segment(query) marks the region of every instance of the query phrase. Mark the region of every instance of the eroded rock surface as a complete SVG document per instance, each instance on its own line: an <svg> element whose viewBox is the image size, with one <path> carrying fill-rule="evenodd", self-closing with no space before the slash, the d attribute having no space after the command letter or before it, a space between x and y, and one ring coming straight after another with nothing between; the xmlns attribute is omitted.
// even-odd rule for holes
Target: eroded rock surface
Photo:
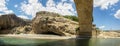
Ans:
<svg viewBox="0 0 120 46"><path fill-rule="evenodd" d="M0 33L7 34L5 33L10 33L11 29L15 27L22 26L26 25L26 22L22 19L18 17L14 14L4 14L6 15L1 15L0 18Z"/></svg>
<svg viewBox="0 0 120 46"><path fill-rule="evenodd" d="M30 31L31 33L32 29L31 25L24 25L26 26L22 26L16 27L11 30L11 34L31 34Z"/></svg>
<svg viewBox="0 0 120 46"><path fill-rule="evenodd" d="M64 35L69 35L77 33L76 32L76 28L78 28L78 23L69 19L67 19L63 17L56 13L48 12L42 11L37 13L35 18L33 19L32 24L33 32L36 34L51 34Z"/></svg>

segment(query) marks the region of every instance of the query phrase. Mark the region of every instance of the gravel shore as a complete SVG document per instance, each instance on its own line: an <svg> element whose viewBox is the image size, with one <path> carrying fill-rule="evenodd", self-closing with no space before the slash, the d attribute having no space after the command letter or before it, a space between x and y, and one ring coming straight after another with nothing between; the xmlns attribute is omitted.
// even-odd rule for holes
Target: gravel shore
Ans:
<svg viewBox="0 0 120 46"><path fill-rule="evenodd" d="M72 35L74 36L63 36L51 35L39 34L3 34L1 35L0 36L1 37L10 37L23 38L28 38L41 39L69 39L76 38L76 36Z"/></svg>
<svg viewBox="0 0 120 46"><path fill-rule="evenodd" d="M76 36L75 35L69 36L61 36L55 35L41 34L0 34L0 37L9 37L22 38L27 38L40 39L76 39ZM114 32L101 32L97 37L95 36L92 38L120 38L120 33Z"/></svg>

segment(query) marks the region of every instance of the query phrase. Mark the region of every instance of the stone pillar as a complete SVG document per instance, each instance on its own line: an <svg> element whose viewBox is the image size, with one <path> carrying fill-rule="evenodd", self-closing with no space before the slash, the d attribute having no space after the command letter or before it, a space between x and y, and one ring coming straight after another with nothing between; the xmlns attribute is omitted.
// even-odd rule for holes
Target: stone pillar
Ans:
<svg viewBox="0 0 120 46"><path fill-rule="evenodd" d="M78 32L77 30L77 33L78 37L91 37L92 35L92 23L93 19L92 15L93 9L93 0L74 0L76 5L76 9L78 14L79 21L79 25L80 27Z"/></svg>

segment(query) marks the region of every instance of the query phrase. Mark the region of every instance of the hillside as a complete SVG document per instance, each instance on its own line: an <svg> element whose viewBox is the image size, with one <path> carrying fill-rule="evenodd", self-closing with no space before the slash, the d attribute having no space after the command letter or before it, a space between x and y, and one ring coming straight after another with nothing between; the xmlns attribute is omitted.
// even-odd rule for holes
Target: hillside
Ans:
<svg viewBox="0 0 120 46"><path fill-rule="evenodd" d="M33 20L32 22L32 26L34 33L41 34L41 33L44 34L51 34L64 35L69 35L76 34L76 28L78 28L78 22L73 21L69 19L65 18L62 16L56 13L49 12L43 11L39 12L37 12L36 16Z"/></svg>
<svg viewBox="0 0 120 46"><path fill-rule="evenodd" d="M4 14L6 15L1 15L0 18L0 33L4 32L11 32L7 30L10 30L15 27L22 26L26 25L27 23L22 19L18 17L14 14ZM4 31L2 31L3 29ZM5 30L6 30L7 31L5 31Z"/></svg>
<svg viewBox="0 0 120 46"><path fill-rule="evenodd" d="M65 18L67 17L61 15L57 13L50 12L44 11L40 11L42 12L37 12L35 18L32 19L32 21L30 20L23 19L18 17L14 14L10 14L2 15L0 17L0 22L1 20L0 25L0 34L48 34L55 35L66 36L75 35L76 33L76 31L78 27L78 22L77 22L72 19L70 19L73 17L74 18L73 16L70 18Z"/></svg>

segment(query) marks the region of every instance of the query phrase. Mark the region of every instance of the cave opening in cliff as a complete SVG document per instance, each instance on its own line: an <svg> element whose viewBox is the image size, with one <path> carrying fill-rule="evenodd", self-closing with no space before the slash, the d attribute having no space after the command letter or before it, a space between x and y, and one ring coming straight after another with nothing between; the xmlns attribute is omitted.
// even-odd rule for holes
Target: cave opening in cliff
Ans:
<svg viewBox="0 0 120 46"><path fill-rule="evenodd" d="M45 32L41 34L46 34L49 35L47 34L52 35L56 35L61 36L61 35L54 32L53 32L47 31L49 32Z"/></svg>

